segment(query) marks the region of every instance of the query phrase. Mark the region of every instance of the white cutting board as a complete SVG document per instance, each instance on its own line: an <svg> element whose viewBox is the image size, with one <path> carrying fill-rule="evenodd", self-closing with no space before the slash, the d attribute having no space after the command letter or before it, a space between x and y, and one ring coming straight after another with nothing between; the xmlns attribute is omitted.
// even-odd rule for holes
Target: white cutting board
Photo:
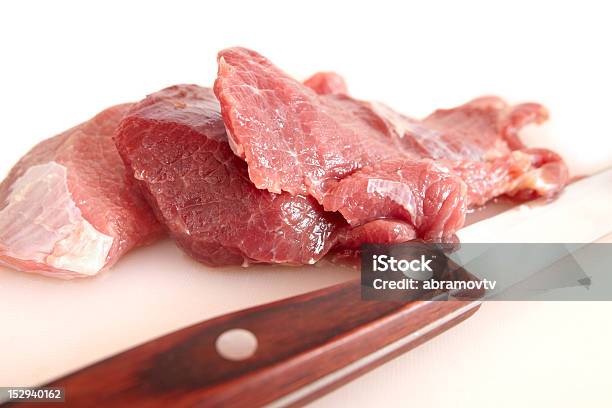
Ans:
<svg viewBox="0 0 612 408"><path fill-rule="evenodd" d="M63 281L17 272L0 267L0 386L23 386L39 384L161 335L217 315L320 288L357 277L357 272L328 265L293 267L209 268L188 258L168 239L149 247L138 249L127 255L111 270L95 278ZM509 387L522 387L524 394L512 394L503 401L517 405L530 393L537 399L547 386L559 405L582 402L582 387L589 383L588 395L594 403L612 397L600 394L612 386L605 370L612 362L612 355L606 352L612 342L612 332L600 323L612 316L612 305L600 302L596 304L504 303L487 303L474 317L451 331L317 402L323 406L336 406L348 398L367 407L385 397L388 406L400 406L407 399L424 407L463 403L486 407ZM556 209L555 205L505 213L467 227L458 234L464 242L511 241L520 242L531 238L525 227L534 216L539 222L536 241L572 242L592 239L594 228L600 236L612 231L612 206L591 209L588 190L609 192L602 200L612 203L612 173L608 172L592 187L574 192L571 186L561 199L574 203L573 209ZM598 145L597 157L578 154L571 156L573 174L584 174L612 165L612 137L605 138L600 134L584 135L585 144ZM565 132L551 134L551 130L560 128L553 123L543 127L527 129L525 139L535 146L559 147L570 155L569 142L575 135ZM454 379L448 393L438 393L440 371ZM4 172L15 161L12 149L0 152ZM24 151L41 138L31 138L11 144ZM567 366L584 373L578 386L576 376L566 376ZM467 390L484 380L488 387L477 394ZM546 382L534 381L537 376L546 376ZM578 344L587 348L574 352Z"/></svg>
<svg viewBox="0 0 612 408"><path fill-rule="evenodd" d="M113 269L95 278L62 281L0 268L0 386L24 386L40 384L163 334L218 315L320 288L358 277L356 271L326 264L299 267L210 268L193 261L167 239L149 247L137 249L123 258ZM474 403L475 394L464 390L483 379L483 370L498 378L478 399L484 406L508 387L519 384L536 398L545 386L554 384L559 404L566 404L582 394L575 389L575 377L563 375L565 368L551 369L563 361L591 375L582 379L590 384L589 395L599 402L610 378L604 374L606 364L612 364L611 354L598 355L612 344L612 331L599 324L612 316L612 305L607 303L588 304L512 303L487 303L472 319L438 338L317 402L323 406L336 406L346 397L367 406L385 397L389 406L400 406L407 398L424 406L453 403ZM605 192L601 199L612 204L612 172L608 171L587 187L569 187L560 200L573 203L573 207L555 206L524 206L464 228L459 234L464 242L485 242L492 241L519 242L530 240L529 224L537 219L536 241L553 242L587 241L612 231L612 205L605 207L589 199L590 194ZM573 157L573 173L578 174L606 167L610 161L587 160L583 157ZM534 145L553 145L549 127L527 129L526 138ZM438 393L440 369L454 378L454 394ZM527 359L542 365L543 371L532 367L526 371L532 375L546 375L548 379L542 384L525 374ZM571 353L578 343L587 344L591 357ZM580 323L580 330L569 330L565 318ZM600 138L594 137L600 146L607 147ZM411 386L407 381L417 382L419 386ZM525 401L516 396L515 404Z"/></svg>
<svg viewBox="0 0 612 408"><path fill-rule="evenodd" d="M110 271L92 279L65 281L0 269L0 349L3 353L0 369L0 386L22 386L38 384L163 334L217 315L312 290L357 277L356 271L325 264L318 266L293 267L210 268L193 261L176 248L171 241L166 240L150 247L138 249L127 256ZM545 347L556 347L563 353L571 352L575 342L585 336L602 344L590 347L587 351L595 354L607 349L612 337L611 329L602 333L601 319L609 320L612 305L600 302L595 305L560 304L554 311L550 303L510 303L495 302L487 304L462 328L458 328L433 341L433 345L412 351L407 364L395 362L358 381L380 383L380 378L395 378L393 372L401 370L401 378L414 378L442 364L451 374L457 361L482 366L476 371L470 368L472 375L482 381L480 368L503 373L516 366L516 361L500 370L495 366L517 352L517 345L524 347L523 356ZM612 181L612 169L586 182L571 186L557 203L548 206L526 205L465 228L460 235L464 242L521 241L530 224L537 223L538 239L545 242L572 242L604 235L612 231L612 206L604 206L589 197L596 192L603 201L612 202ZM492 337L496 340L486 346L495 360L466 361L467 357L476 353L475 344ZM571 330L563 337L549 338L549 330L564 331L563 318L581 319L582 331ZM509 321L518 329L504 339L495 338L501 323ZM594 374L604 369L602 358L585 359L581 358ZM512 353L499 349L512 338ZM518 322L528 314L528 326L520 326ZM532 363L541 364L542 354L537 354ZM600 381L610 381L605 376L593 376ZM384 395L404 389L388 389ZM423 395L424 401L431 401L431 396ZM551 228L545 233L541 230L547 225ZM544 323L535 318L539 313ZM585 211L576 214L577 207ZM562 361L569 361L565 353Z"/></svg>

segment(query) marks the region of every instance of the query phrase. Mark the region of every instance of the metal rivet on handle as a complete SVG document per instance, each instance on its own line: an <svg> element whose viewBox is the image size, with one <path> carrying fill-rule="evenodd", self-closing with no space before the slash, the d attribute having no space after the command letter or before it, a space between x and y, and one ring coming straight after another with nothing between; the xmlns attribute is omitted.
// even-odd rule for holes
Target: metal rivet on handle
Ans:
<svg viewBox="0 0 612 408"><path fill-rule="evenodd" d="M218 354L227 360L238 361L244 360L252 356L256 351L258 344L256 336L251 332L247 330L238 328L228 330L221 334L216 340L215 345Z"/></svg>

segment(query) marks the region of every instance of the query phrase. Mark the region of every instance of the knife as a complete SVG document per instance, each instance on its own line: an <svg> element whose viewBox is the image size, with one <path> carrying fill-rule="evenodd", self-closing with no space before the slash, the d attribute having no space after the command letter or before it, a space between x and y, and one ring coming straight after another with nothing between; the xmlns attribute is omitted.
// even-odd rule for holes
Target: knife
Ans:
<svg viewBox="0 0 612 408"><path fill-rule="evenodd" d="M74 373L51 382L45 386L65 388L67 406L194 406L211 407L296 406L305 404L424 342L474 314L481 304L480 300L389 302L361 301L360 282L356 280L298 296L218 317L156 339ZM612 231L611 211L605 203L612 202L612 169L579 181L569 186L557 202L542 206L537 203L529 204L530 209L516 208L499 215L492 220L470 225L466 235L474 234L479 228L491 236L510 230L508 237L528 233L531 240L547 236L540 225L552 212L556 216L582 211L589 215L578 227L557 223L562 230L554 234L558 238L577 236L592 242Z"/></svg>

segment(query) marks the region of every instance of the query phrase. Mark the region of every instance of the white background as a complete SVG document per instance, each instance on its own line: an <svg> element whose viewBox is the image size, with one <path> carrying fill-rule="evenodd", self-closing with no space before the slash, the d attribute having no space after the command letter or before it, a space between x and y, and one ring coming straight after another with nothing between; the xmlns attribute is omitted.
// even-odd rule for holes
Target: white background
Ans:
<svg viewBox="0 0 612 408"><path fill-rule="evenodd" d="M420 117L436 108L453 106L483 94L495 93L515 102L530 100L542 102L550 109L553 120L543 128L526 132L529 144L553 147L566 157L574 175L589 174L612 165L612 134L610 123L612 15L603 2L580 1L570 5L559 2L400 2L333 2L328 0L303 2L203 2L2 2L0 6L0 174L5 174L15 161L37 142L89 118L109 105L138 99L165 86L186 81L211 86L216 74L216 51L228 46L239 45L254 48L300 79L318 70L335 70L346 77L351 92L359 98L380 100L410 115ZM465 324L316 403L320 406L333 406L350 400L352 406L448 406L568 405L611 406L612 392L609 316L612 309L608 304L496 304L488 305ZM1 353L11 355L25 348L31 353L0 362L0 382L38 382L169 330L236 308L312 289L350 277L339 273L325 277L315 273L292 280L303 286L291 287L276 273L263 272L219 274L188 262L166 241L156 250L189 265L189 273L177 274L176 285L168 286L166 279L176 263L144 262L150 252L138 251L109 272L124 276L63 284L0 269L0 316L19 329L0 328ZM219 287L233 283L255 293L238 301L223 301L233 294L211 294L203 275ZM80 323L105 317L97 314L110 309L113 319L79 332ZM133 317L152 309L157 315L126 328L121 316ZM135 309L111 311L123 301ZM197 297L194 285L201 285L201 300L184 303ZM142 266L158 270L143 273Z"/></svg>

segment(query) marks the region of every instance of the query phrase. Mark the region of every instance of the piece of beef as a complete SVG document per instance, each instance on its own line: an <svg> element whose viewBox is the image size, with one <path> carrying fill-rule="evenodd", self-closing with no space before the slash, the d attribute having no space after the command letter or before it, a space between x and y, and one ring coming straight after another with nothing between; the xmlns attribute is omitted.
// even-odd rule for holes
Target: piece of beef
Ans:
<svg viewBox="0 0 612 408"><path fill-rule="evenodd" d="M327 94L348 94L348 89L344 78L335 72L318 72L304 81L304 85L312 89L317 93L322 95Z"/></svg>
<svg viewBox="0 0 612 408"><path fill-rule="evenodd" d="M525 149L516 135L521 126L546 119L546 111L538 104L526 104L510 107L496 97L480 98L458 108L436 112L422 122L406 117L381 104L360 101L343 94L318 94L290 77L256 52L242 48L232 48L219 52L219 69L215 87L233 151L248 163L250 178L258 188L276 192L286 191L292 194L310 194L329 211L339 211L353 227L364 225L378 218L389 218L411 224L419 238L448 240L462 224L466 208L482 204L497 195L507 194L523 198L538 195L553 196L561 190L567 181L567 169L561 159L550 151Z"/></svg>
<svg viewBox="0 0 612 408"><path fill-rule="evenodd" d="M443 172L438 169L436 163L430 160L417 161L397 159L385 161L364 168L343 179L324 198L325 207L341 213L351 226L355 227L367 225L373 221L381 219L408 221L414 230L415 237L431 240L436 240L442 237L448 238L464 224L467 205L466 185L460 178L452 173ZM452 231L452 234L444 234L445 231Z"/></svg>
<svg viewBox="0 0 612 408"><path fill-rule="evenodd" d="M162 229L136 187L132 185L112 140L113 132L130 105L126 104L109 108L91 119L63 133L38 144L15 165L0 186L0 263L24 271L64 278L91 276L112 265L131 248L151 242L161 235Z"/></svg>
<svg viewBox="0 0 612 408"><path fill-rule="evenodd" d="M180 246L197 260L210 265L227 265L257 262L297 264L315 263L335 244L338 228L345 223L337 214L326 213L312 197L302 195L276 194L257 189L249 179L246 163L233 154L229 146L218 103L211 89L192 85L176 85L150 95L131 109L122 122L115 136L117 148L160 219Z"/></svg>
<svg viewBox="0 0 612 408"><path fill-rule="evenodd" d="M425 157L435 159L440 166L446 166L465 180L468 186L468 206L482 205L492 198L505 194L523 199L534 198L538 196L554 197L568 182L568 170L560 155L546 149L531 149L526 147L518 137L518 131L528 124L539 124L548 119L548 112L541 104L527 103L511 106L498 97L489 96L479 98L453 109L439 110L424 119L422 129L404 132L404 139L417 151Z"/></svg>
<svg viewBox="0 0 612 408"><path fill-rule="evenodd" d="M284 191L294 194L310 194L320 202L331 184L365 165L386 159L397 158L401 147L401 141L389 125L370 105L344 95L326 94L321 95L285 74L257 53L241 48L232 48L219 53L219 71L215 86L215 93L219 99L224 120L234 152L248 162L250 179L258 188L277 193Z"/></svg>

